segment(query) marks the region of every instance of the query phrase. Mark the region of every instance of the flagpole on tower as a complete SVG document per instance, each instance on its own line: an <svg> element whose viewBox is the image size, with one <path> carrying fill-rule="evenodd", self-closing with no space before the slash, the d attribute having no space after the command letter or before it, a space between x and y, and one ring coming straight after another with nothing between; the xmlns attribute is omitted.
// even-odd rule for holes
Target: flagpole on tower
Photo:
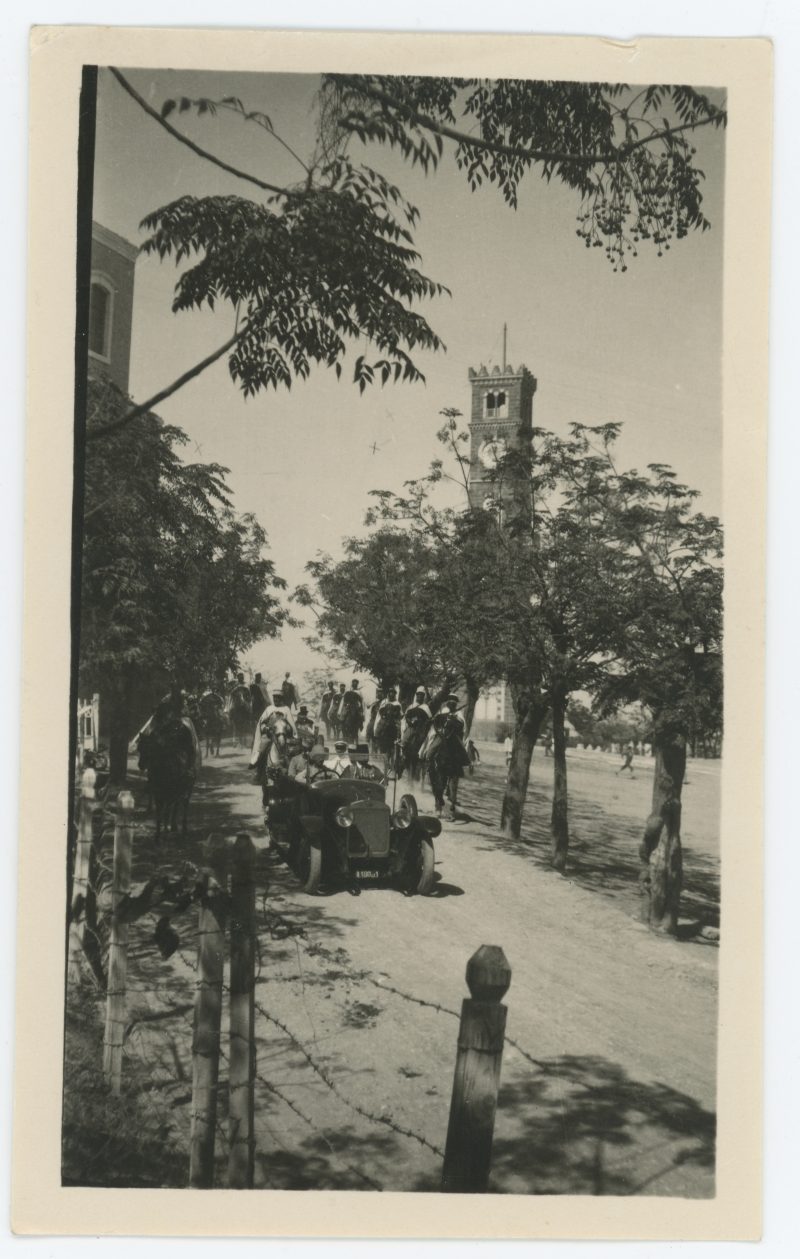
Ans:
<svg viewBox="0 0 800 1259"><path fill-rule="evenodd" d="M507 364L507 325L504 321L503 330L503 347L502 370L505 371Z"/></svg>

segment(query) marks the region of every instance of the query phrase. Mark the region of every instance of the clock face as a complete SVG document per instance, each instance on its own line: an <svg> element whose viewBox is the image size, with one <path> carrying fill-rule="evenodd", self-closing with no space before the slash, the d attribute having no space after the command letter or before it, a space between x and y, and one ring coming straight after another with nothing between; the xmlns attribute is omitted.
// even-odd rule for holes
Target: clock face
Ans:
<svg viewBox="0 0 800 1259"><path fill-rule="evenodd" d="M505 457L508 452L507 444L503 438L495 437L487 440L480 446L478 454L480 461L486 469L494 469L501 460Z"/></svg>

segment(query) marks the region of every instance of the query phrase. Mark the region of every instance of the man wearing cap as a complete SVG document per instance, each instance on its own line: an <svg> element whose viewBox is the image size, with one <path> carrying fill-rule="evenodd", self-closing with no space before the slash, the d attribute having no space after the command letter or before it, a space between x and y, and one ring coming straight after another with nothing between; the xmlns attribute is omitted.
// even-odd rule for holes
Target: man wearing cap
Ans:
<svg viewBox="0 0 800 1259"><path fill-rule="evenodd" d="M339 692L333 695L329 709L329 719L333 733L338 739L341 734L342 707L346 691L346 687L344 683L340 683Z"/></svg>
<svg viewBox="0 0 800 1259"><path fill-rule="evenodd" d="M324 761L326 768L335 772L337 776L341 776L345 769L349 767L350 761L347 752L347 741L342 739L337 739L334 744L334 754Z"/></svg>
<svg viewBox="0 0 800 1259"><path fill-rule="evenodd" d="M363 742L349 748L348 752L350 764L340 774L342 779L355 779L384 783L384 776L378 768L369 761L369 745Z"/></svg>

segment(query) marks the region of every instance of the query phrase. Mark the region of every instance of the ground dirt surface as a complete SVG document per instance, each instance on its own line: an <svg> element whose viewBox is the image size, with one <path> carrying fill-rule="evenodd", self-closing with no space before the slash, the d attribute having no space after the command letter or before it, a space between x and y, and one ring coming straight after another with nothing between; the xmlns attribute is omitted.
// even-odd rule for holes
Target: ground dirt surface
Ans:
<svg viewBox="0 0 800 1259"><path fill-rule="evenodd" d="M652 788L652 769L637 760L634 780L617 774L618 758L575 750L570 753L572 856L565 878L546 867L550 762L536 749L522 840L503 839L498 824L504 772L500 747L481 745L482 764L462 785L459 814L436 842L436 885L429 897L408 897L388 886L307 897L269 844L262 822L259 790L248 780L246 751L225 745L220 758L205 762L190 810L190 834L155 843L142 787L132 774L137 803L133 879L140 884L156 871L179 875L187 863L203 864L201 843L209 833L249 830L258 845L256 1187L426 1191L439 1189L466 962L480 944L500 944L513 968L490 1188L504 1193L711 1196L714 1191L717 949L697 929L718 924L719 769L715 762L690 763L684 795L685 916L679 941L657 937L638 922L637 847ZM188 1158L196 909L173 919L181 945L166 961L153 944L154 921L144 918L131 927L125 1087L147 1090L152 1105ZM223 1060L216 1184L225 1186L227 1144ZM431 796L417 791L421 811L432 811Z"/></svg>

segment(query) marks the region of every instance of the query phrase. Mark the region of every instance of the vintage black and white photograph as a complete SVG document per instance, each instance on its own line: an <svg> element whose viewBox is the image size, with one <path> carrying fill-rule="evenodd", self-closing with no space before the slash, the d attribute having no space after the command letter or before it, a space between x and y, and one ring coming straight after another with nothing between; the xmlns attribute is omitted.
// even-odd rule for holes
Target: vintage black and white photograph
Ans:
<svg viewBox="0 0 800 1259"><path fill-rule="evenodd" d="M73 240L75 359L69 626L68 788L61 803L64 971L60 1186L79 1189L244 1189L381 1193L713 1201L717 1193L718 963L725 941L722 786L726 733L723 315L729 101L726 82L444 75L340 70L229 69L87 62L80 68Z"/></svg>

